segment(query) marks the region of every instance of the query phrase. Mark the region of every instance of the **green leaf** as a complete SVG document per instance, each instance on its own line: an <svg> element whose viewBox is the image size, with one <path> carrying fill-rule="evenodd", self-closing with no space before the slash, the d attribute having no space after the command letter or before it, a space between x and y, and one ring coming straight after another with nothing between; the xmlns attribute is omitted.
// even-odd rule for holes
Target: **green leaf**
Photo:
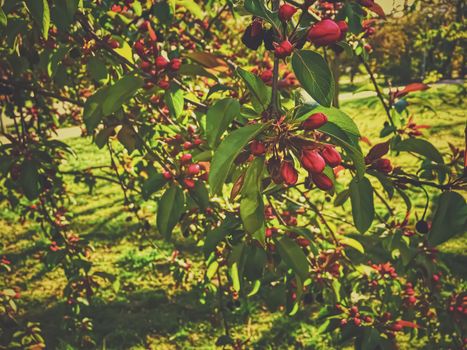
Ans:
<svg viewBox="0 0 467 350"><path fill-rule="evenodd" d="M254 195L250 195L241 199L240 204L240 216L242 220L245 231L253 233L260 229L264 223L264 204L261 193L255 193Z"/></svg>
<svg viewBox="0 0 467 350"><path fill-rule="evenodd" d="M8 23L7 17L2 8L0 6L0 28L4 28L7 27L7 23Z"/></svg>
<svg viewBox="0 0 467 350"><path fill-rule="evenodd" d="M206 260L210 254L214 251L218 244L229 234L240 226L240 222L235 216L231 215L227 215L223 223L218 227L206 233L206 237L203 248L203 250Z"/></svg>
<svg viewBox="0 0 467 350"><path fill-rule="evenodd" d="M107 116L115 112L125 103L136 94L137 90L143 86L144 82L142 78L131 75L126 75L120 79L113 85L108 88L106 98L102 106L102 110L105 116Z"/></svg>
<svg viewBox="0 0 467 350"><path fill-rule="evenodd" d="M180 68L178 72L180 75L193 76L202 76L210 78L217 81L218 80L216 76L208 71L202 66L198 64L190 63L192 64L188 63L187 64L183 64Z"/></svg>
<svg viewBox="0 0 467 350"><path fill-rule="evenodd" d="M363 245L358 241L357 240L347 236L340 236L339 239L340 243L353 248L363 254L364 254L365 251Z"/></svg>
<svg viewBox="0 0 467 350"><path fill-rule="evenodd" d="M158 2L154 4L153 5L153 14L156 16L160 23L165 24L169 24L173 16L172 10L168 3L166 2Z"/></svg>
<svg viewBox="0 0 467 350"><path fill-rule="evenodd" d="M399 142L393 146L393 150L398 151L414 152L423 156L439 164L444 164L443 158L440 152L436 148L435 146L426 140L418 138L411 138Z"/></svg>
<svg viewBox="0 0 467 350"><path fill-rule="evenodd" d="M326 114L329 121L318 130L332 137L335 143L344 148L348 155L352 160L357 172L358 178L363 178L366 169L364 157L359 144L359 140L360 134L357 126L349 116L343 112L335 108L318 107L313 109L305 108L299 112L299 116L296 120L300 121L304 120L311 114L320 112Z"/></svg>
<svg viewBox="0 0 467 350"><path fill-rule="evenodd" d="M40 27L43 35L46 40L48 37L48 33L50 25L50 11L49 6L47 0L25 0L26 5L30 13L34 20Z"/></svg>
<svg viewBox="0 0 467 350"><path fill-rule="evenodd" d="M374 218L375 212L374 208L373 195L373 188L369 180L366 178L359 180L355 178L351 181L349 189L352 207L352 213L355 225L359 232L362 233L366 232L370 227Z"/></svg>
<svg viewBox="0 0 467 350"><path fill-rule="evenodd" d="M362 30L362 26L361 22L363 14L363 13L362 9L360 5L356 3L346 3L343 10L348 20L349 28L351 32L355 34L359 34Z"/></svg>
<svg viewBox="0 0 467 350"><path fill-rule="evenodd" d="M179 221L180 218L184 211L185 199L183 191L181 188L174 184L168 188L164 194L161 198L158 204L157 219L157 227L160 233L166 237L166 238L170 238L172 232L175 226Z"/></svg>
<svg viewBox="0 0 467 350"><path fill-rule="evenodd" d="M192 198L196 200L196 203L203 211L210 206L209 193L204 182L202 181L197 181L194 188L190 190L190 191Z"/></svg>
<svg viewBox="0 0 467 350"><path fill-rule="evenodd" d="M180 88L176 88L172 87L172 88L166 91L164 99L165 103L166 103L169 110L171 116L176 119L182 114L184 105L184 97L183 92Z"/></svg>
<svg viewBox="0 0 467 350"><path fill-rule="evenodd" d="M232 281L232 286L234 290L238 292L241 288L241 284L243 277L243 273L245 265L246 260L245 249L246 248L245 243L241 243L233 247L228 259L229 270Z"/></svg>
<svg viewBox="0 0 467 350"><path fill-rule="evenodd" d="M264 223L264 205L261 185L264 169L264 158L257 156L247 169L241 191L242 195L242 199L240 203L240 215L245 230L250 233L254 233L263 227Z"/></svg>
<svg viewBox="0 0 467 350"><path fill-rule="evenodd" d="M87 129L88 133L92 134L103 118L104 116L102 109L102 106L107 97L108 87L105 87L99 90L98 90L90 97L86 101L84 108L83 115L83 119Z"/></svg>
<svg viewBox="0 0 467 350"><path fill-rule="evenodd" d="M91 57L88 62L87 65L87 70L91 77L96 80L98 81L106 79L108 75L108 71L106 66L103 61L95 57Z"/></svg>
<svg viewBox="0 0 467 350"><path fill-rule="evenodd" d="M248 125L234 131L225 138L216 150L211 163L211 167L209 177L209 182L212 194L216 194L220 192L224 183L226 180L231 167L235 159L249 141L257 135L265 126L265 124L256 124L252 125Z"/></svg>
<svg viewBox="0 0 467 350"><path fill-rule="evenodd" d="M132 153L136 148L138 144L138 138L135 131L134 130L131 126L125 125L120 129L120 130L117 135L117 138L122 145L127 149L129 153Z"/></svg>
<svg viewBox="0 0 467 350"><path fill-rule="evenodd" d="M436 246L448 240L454 236L461 233L467 232L467 205L463 196L455 192L444 192L439 197L437 201L437 209L433 219L431 229L428 235L428 241L431 246Z"/></svg>
<svg viewBox="0 0 467 350"><path fill-rule="evenodd" d="M53 23L62 31L66 31L74 19L75 14L78 9L79 4L79 0L60 0L54 2L55 6L52 9L52 13Z"/></svg>
<svg viewBox="0 0 467 350"><path fill-rule="evenodd" d="M246 278L250 281L255 281L261 279L265 265L266 267L267 260L267 255L263 248L253 245L247 247L246 254L246 258L245 269L244 273Z"/></svg>
<svg viewBox="0 0 467 350"><path fill-rule="evenodd" d="M347 189L337 194L334 200L334 206L336 207L344 205L350 196L350 191Z"/></svg>
<svg viewBox="0 0 467 350"><path fill-rule="evenodd" d="M291 268L301 280L301 281L305 281L308 277L308 262L306 257L302 249L298 245L295 241L286 236L285 236L275 242L279 253L282 259L283 259L287 266Z"/></svg>
<svg viewBox="0 0 467 350"><path fill-rule="evenodd" d="M254 74L240 68L237 68L237 72L239 76L243 79L249 91L251 96L251 100L254 108L258 113L262 113L264 111L268 108L271 101L271 88L266 85L259 77Z"/></svg>
<svg viewBox="0 0 467 350"><path fill-rule="evenodd" d="M134 63L133 52L132 47L125 41L118 37L114 36L111 37L113 38L119 42L120 46L120 47L112 50L116 52L120 55L127 59L129 62Z"/></svg>
<svg viewBox="0 0 467 350"><path fill-rule="evenodd" d="M180 5L183 8L187 9L190 12L196 17L201 20L205 19L205 15L203 10L202 9L195 1L191 0L178 0L176 5Z"/></svg>
<svg viewBox="0 0 467 350"><path fill-rule="evenodd" d="M303 51L296 51L292 57L292 65L294 73L304 89L315 101L324 106L331 106L334 94L334 80L328 65L321 55L315 52L302 50Z"/></svg>
<svg viewBox="0 0 467 350"><path fill-rule="evenodd" d="M328 118L328 122L324 125L328 124L332 124L336 126L346 134L352 142L353 145L358 146L358 139L361 135L357 126L351 117L341 110L334 107L327 107L319 106L310 111L313 113L324 113ZM299 119L303 120L310 115L308 114Z"/></svg>
<svg viewBox="0 0 467 350"><path fill-rule="evenodd" d="M227 128L234 119L236 117L240 115L240 105L238 101L230 98L227 98L216 102L213 106L208 109L206 120L206 131L208 143L213 149L217 145L222 135Z"/></svg>
<svg viewBox="0 0 467 350"><path fill-rule="evenodd" d="M244 5L245 9L249 12L255 16L260 17L267 21L274 26L277 32L281 32L281 22L278 16L278 12L273 12L267 8L263 0L245 0Z"/></svg>
<svg viewBox="0 0 467 350"><path fill-rule="evenodd" d="M163 187L167 182L167 181L163 176L162 174L158 173L157 174L154 170L149 173L149 177L148 178L144 183L142 187L142 195L145 200L148 200L152 194L158 191L163 188Z"/></svg>
<svg viewBox="0 0 467 350"><path fill-rule="evenodd" d="M68 52L70 47L62 46L58 48L58 49L54 51L50 58L50 60L47 67L49 76L53 78L61 66L62 67L63 67L62 63L63 59Z"/></svg>
<svg viewBox="0 0 467 350"><path fill-rule="evenodd" d="M38 167L36 162L32 160L26 160L22 163L19 181L24 194L30 200L37 198L40 192L40 187L39 178Z"/></svg>

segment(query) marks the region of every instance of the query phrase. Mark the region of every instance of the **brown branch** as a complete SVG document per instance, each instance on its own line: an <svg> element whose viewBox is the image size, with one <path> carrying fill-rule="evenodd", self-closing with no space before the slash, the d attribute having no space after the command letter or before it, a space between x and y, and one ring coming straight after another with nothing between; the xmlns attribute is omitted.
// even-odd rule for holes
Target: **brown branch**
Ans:
<svg viewBox="0 0 467 350"><path fill-rule="evenodd" d="M321 212L317 206L310 201L310 200L303 191L298 188L294 189L299 192L305 199L305 200L308 205L318 216L324 224L328 230L335 244L339 247L340 243L337 239L335 235L334 230L331 228L326 219Z"/></svg>
<svg viewBox="0 0 467 350"><path fill-rule="evenodd" d="M24 90L33 92L43 96L58 99L58 100L74 104L78 106L82 107L84 106L84 102L65 96L55 93L39 87L33 86L26 82L22 82L10 80L2 79L0 77L0 84L11 87L11 88Z"/></svg>

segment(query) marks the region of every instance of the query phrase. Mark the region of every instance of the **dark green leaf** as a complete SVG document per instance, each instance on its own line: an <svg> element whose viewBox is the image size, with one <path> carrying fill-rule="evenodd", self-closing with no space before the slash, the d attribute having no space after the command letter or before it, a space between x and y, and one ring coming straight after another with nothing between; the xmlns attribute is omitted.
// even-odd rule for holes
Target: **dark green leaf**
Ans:
<svg viewBox="0 0 467 350"><path fill-rule="evenodd" d="M73 21L75 13L78 9L79 4L79 0L60 0L54 2L55 6L52 9L52 13L53 23L57 25L58 28L62 31L66 31L67 29Z"/></svg>
<svg viewBox="0 0 467 350"><path fill-rule="evenodd" d="M99 81L107 78L108 72L106 65L99 59L95 57L91 57L88 62L87 65L87 69L91 77L96 80Z"/></svg>
<svg viewBox="0 0 467 350"><path fill-rule="evenodd" d="M214 251L217 245L229 234L234 230L238 228L240 224L239 220L233 215L227 215L223 223L218 227L211 231L207 232L205 241L203 249L205 257L208 258L210 254Z"/></svg>
<svg viewBox="0 0 467 350"><path fill-rule="evenodd" d="M286 236L276 241L277 248L280 255L288 267L290 267L296 274L300 278L303 283L308 277L308 262L306 257L302 249L298 245L295 241Z"/></svg>
<svg viewBox="0 0 467 350"><path fill-rule="evenodd" d="M148 178L144 183L142 187L142 195L145 200L149 199L152 194L158 191L163 188L163 187L167 182L167 181L163 176L163 175L154 171L153 171L149 173L149 177Z"/></svg>
<svg viewBox="0 0 467 350"><path fill-rule="evenodd" d="M127 125L124 125L120 130L117 135L117 137L121 144L127 149L129 153L133 152L136 148L138 143L138 138L133 128Z"/></svg>
<svg viewBox="0 0 467 350"><path fill-rule="evenodd" d="M166 2L158 2L154 4L153 5L153 13L162 24L169 24L173 16L172 11L168 3Z"/></svg>
<svg viewBox="0 0 467 350"><path fill-rule="evenodd" d="M105 87L95 92L91 97L89 97L86 101L84 106L83 117L88 133L92 134L103 118L104 116L102 109L102 106L107 97L108 87Z"/></svg>
<svg viewBox="0 0 467 350"><path fill-rule="evenodd" d="M24 193L26 197L30 200L37 198L40 192L40 187L39 178L38 167L35 161L31 160L25 160L22 164L20 173L19 182Z"/></svg>
<svg viewBox="0 0 467 350"><path fill-rule="evenodd" d="M281 23L277 12L273 12L266 7L264 0L245 0L244 5L245 9L249 12L255 16L262 18L267 21L272 25L273 25L278 32L281 32Z"/></svg>
<svg viewBox="0 0 467 350"><path fill-rule="evenodd" d="M171 116L176 119L182 114L184 105L184 100L183 91L179 88L172 87L172 88L166 91L164 99L165 103L166 103L169 110Z"/></svg>
<svg viewBox="0 0 467 350"><path fill-rule="evenodd" d="M393 150L398 151L414 152L423 156L439 164L444 164L443 158L440 152L431 143L426 140L418 138L411 138L399 142L393 146Z"/></svg>
<svg viewBox="0 0 467 350"><path fill-rule="evenodd" d="M249 91L251 96L251 100L254 108L258 113L262 113L264 111L268 108L271 101L271 88L265 85L265 84L259 77L254 74L240 68L238 67L237 72L244 81Z"/></svg>
<svg viewBox="0 0 467 350"><path fill-rule="evenodd" d="M183 64L180 68L178 72L180 75L193 76L202 76L210 78L217 81L217 77L208 71L203 67L200 65L187 63L189 64Z"/></svg>
<svg viewBox="0 0 467 350"><path fill-rule="evenodd" d="M245 269L244 273L246 278L251 281L259 280L262 277L264 268L267 262L267 255L263 248L259 247L252 245L254 246L248 246L246 252L246 258Z"/></svg>
<svg viewBox="0 0 467 350"><path fill-rule="evenodd" d="M207 138L209 145L213 148L217 145L222 135L227 128L234 119L236 117L240 115L240 105L238 101L230 98L227 98L222 100L218 101L208 110L206 120L206 130Z"/></svg>
<svg viewBox="0 0 467 350"><path fill-rule="evenodd" d="M63 67L63 59L69 50L69 48L65 46L61 46L56 50L52 53L47 69L48 67L48 72L49 76L53 78L59 69L59 68Z"/></svg>
<svg viewBox="0 0 467 350"><path fill-rule="evenodd" d="M49 38L48 37L48 33L50 25L50 12L48 2L47 0L25 0L26 5L30 13L34 20L39 26L45 39Z"/></svg>
<svg viewBox="0 0 467 350"><path fill-rule="evenodd" d="M131 75L126 75L120 79L113 85L108 89L107 95L104 102L103 101L102 110L105 116L107 116L115 112L125 103L136 94L137 90L143 86L144 82L142 78Z"/></svg>
<svg viewBox="0 0 467 350"><path fill-rule="evenodd" d="M296 51L292 57L292 65L294 73L304 89L315 101L324 106L331 106L334 94L334 80L328 65L321 55L315 52L302 50L303 51Z"/></svg>
<svg viewBox="0 0 467 350"><path fill-rule="evenodd" d="M344 190L336 195L334 202L334 206L342 206L347 201L350 196L350 192L347 188L347 190Z"/></svg>
<svg viewBox="0 0 467 350"><path fill-rule="evenodd" d="M227 136L218 147L212 159L209 177L209 182L212 194L216 194L220 192L235 159L248 142L253 138L264 128L265 124L256 124L252 125L248 125L234 131Z"/></svg>
<svg viewBox="0 0 467 350"><path fill-rule="evenodd" d="M174 184L170 187L169 187L161 198L158 204L157 219L157 227L160 233L166 237L166 238L170 238L172 232L175 226L179 221L180 218L184 211L185 199L183 191L181 188Z"/></svg>
<svg viewBox="0 0 467 350"><path fill-rule="evenodd" d="M190 192L192 196L196 201L196 204L203 210L204 210L210 206L209 194L204 182L202 181L196 181L195 186Z"/></svg>
<svg viewBox="0 0 467 350"><path fill-rule="evenodd" d="M349 28L351 32L355 34L359 34L362 30L362 26L361 22L363 13L362 14L362 9L360 5L355 3L346 3L344 7L344 12L348 20Z"/></svg>
<svg viewBox="0 0 467 350"><path fill-rule="evenodd" d="M374 218L375 212L374 208L373 195L373 188L369 180L366 178L359 180L355 178L351 181L349 189L352 207L352 213L355 225L359 232L362 233L366 232L370 227Z"/></svg>
<svg viewBox="0 0 467 350"><path fill-rule="evenodd" d="M436 246L448 240L457 234L463 233L467 232L467 205L463 196L455 192L444 192L438 199L436 212L433 219L431 229L428 236L428 241L431 246Z"/></svg>

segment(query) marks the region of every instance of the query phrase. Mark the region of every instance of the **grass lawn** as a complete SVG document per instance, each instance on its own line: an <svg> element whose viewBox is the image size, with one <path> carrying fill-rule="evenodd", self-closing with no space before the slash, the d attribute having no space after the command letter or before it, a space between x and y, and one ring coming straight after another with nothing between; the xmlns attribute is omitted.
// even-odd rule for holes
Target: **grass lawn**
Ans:
<svg viewBox="0 0 467 350"><path fill-rule="evenodd" d="M204 263L201 254L191 254L200 250L192 239L184 239L178 234L171 243L162 240L155 230L143 238L135 232L135 220L123 205L123 196L118 185L99 180L92 194L84 185L74 183L70 175L69 184L72 205L70 209L74 214L72 228L91 242L95 249L92 259L96 270L105 271L118 277L118 284L104 283L89 310L93 318L98 349L210 349L223 331L216 301L202 303L203 291L198 285L202 282ZM0 210L0 249L13 263L13 273L6 275L10 285L18 285L22 291L19 306L23 311L21 317L31 321L39 321L49 348L66 349L67 337L61 328L64 307L62 293L65 279L60 269L48 271L41 261L42 253L47 244L38 227L34 223L21 224L16 214L3 205ZM271 313L264 310L253 300L247 300L229 315L234 334L244 339L250 337L250 346L258 349L277 348L307 348L312 349L337 348L327 336L317 335L316 325L310 316L314 310L306 308L291 318L279 312ZM448 142L463 148L463 133L466 119L466 104L454 94L457 88L453 86L442 86L413 95L430 103L436 113L426 108L414 107L410 110L418 124L437 125L425 132L428 139L443 150L448 150ZM362 134L375 143L380 141L377 134L384 120L384 113L375 98L342 102L342 107L358 124ZM70 157L63 166L65 170L76 170L99 165L108 165L110 161L106 150L99 150L88 137L65 141L76 151L77 158ZM448 241L441 248L441 256L459 277L465 278L467 234ZM193 256L193 268L184 285L178 287L170 271L168 261L174 248ZM418 165L408 156L390 157L396 165L409 166L414 173ZM142 212L154 222L156 206L150 201L143 204ZM415 211L419 212L424 204L423 193L415 192ZM336 210L336 214L349 216L349 205ZM394 199L394 208L402 208L400 200ZM404 348L414 348L416 344L406 342ZM363 242L371 242L371 232ZM383 206L378 203L377 209L383 210Z"/></svg>

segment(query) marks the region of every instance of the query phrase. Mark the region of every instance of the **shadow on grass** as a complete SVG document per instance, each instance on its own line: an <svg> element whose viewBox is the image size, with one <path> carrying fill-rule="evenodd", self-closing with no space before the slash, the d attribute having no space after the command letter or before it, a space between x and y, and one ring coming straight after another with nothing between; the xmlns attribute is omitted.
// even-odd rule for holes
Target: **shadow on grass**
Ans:
<svg viewBox="0 0 467 350"><path fill-rule="evenodd" d="M108 301L101 299L94 300L94 304L86 311L93 319L95 338L100 342L105 341L106 349L129 349L133 346L144 346L147 342L147 338L165 338L165 344L175 342L178 337L185 338L181 342L189 346L196 347L196 342L189 337L190 333L195 332L199 327L203 328L203 336L210 337L213 344L216 340L216 334L222 332L219 320L211 305L199 303L199 292L195 290L181 292L169 298L165 290L160 289L151 291L142 291L120 296L118 300ZM31 310L24 316L26 319L40 322L48 348L56 349L61 342L71 342L72 335L64 337L65 333L62 328L65 309L64 304L57 304L46 310L37 309ZM205 345L207 339L198 339ZM102 344L98 344L98 348L102 348Z"/></svg>

